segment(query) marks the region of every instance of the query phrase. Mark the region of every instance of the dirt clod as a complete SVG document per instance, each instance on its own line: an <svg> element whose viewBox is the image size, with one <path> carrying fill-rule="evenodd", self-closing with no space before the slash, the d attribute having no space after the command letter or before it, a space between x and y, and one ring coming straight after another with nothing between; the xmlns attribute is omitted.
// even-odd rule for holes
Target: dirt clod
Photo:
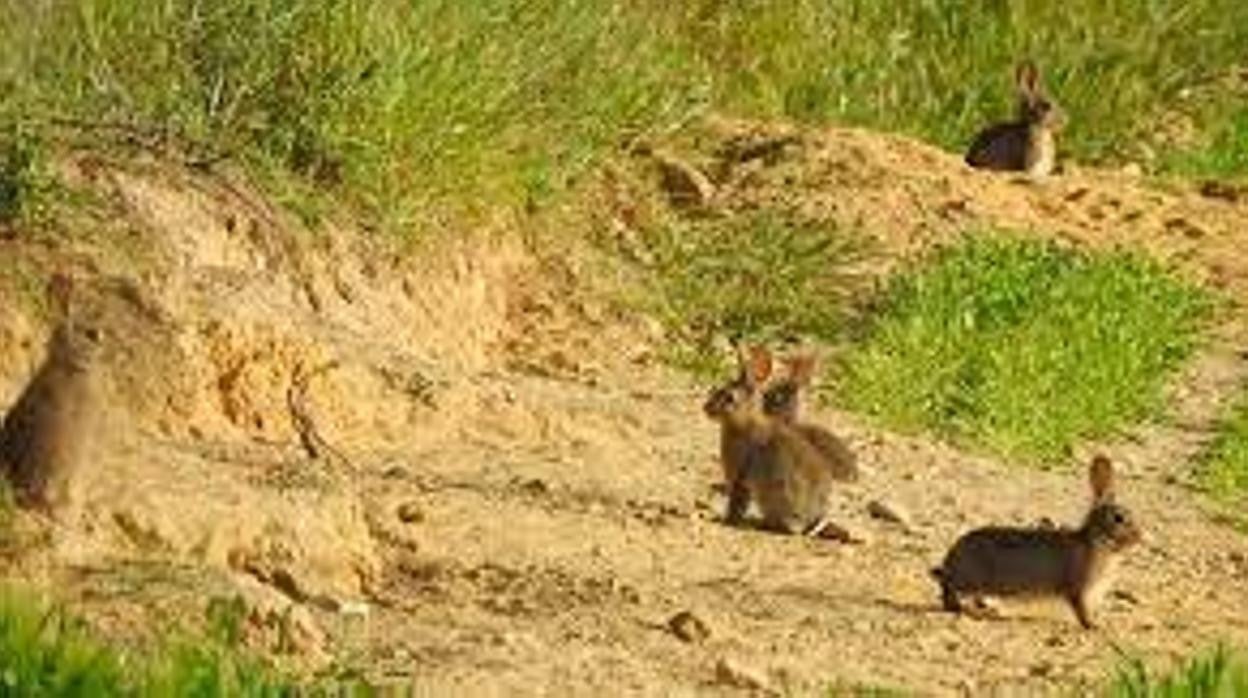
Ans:
<svg viewBox="0 0 1248 698"><path fill-rule="evenodd" d="M667 623L668 627L675 636L685 642L695 644L701 643L710 637L711 633L709 626L697 615L691 611L685 609L671 617Z"/></svg>
<svg viewBox="0 0 1248 698"><path fill-rule="evenodd" d="M400 504L396 511L398 519L403 523L408 524L422 523L425 519L425 511L417 501L408 501Z"/></svg>
<svg viewBox="0 0 1248 698"><path fill-rule="evenodd" d="M867 513L874 518L908 528L911 524L911 518L907 510L894 502L880 499L870 500L867 506Z"/></svg>
<svg viewBox="0 0 1248 698"><path fill-rule="evenodd" d="M824 520L814 533L815 537L847 544L862 545L870 543L871 539L867 532L859 528L851 527L829 520Z"/></svg>

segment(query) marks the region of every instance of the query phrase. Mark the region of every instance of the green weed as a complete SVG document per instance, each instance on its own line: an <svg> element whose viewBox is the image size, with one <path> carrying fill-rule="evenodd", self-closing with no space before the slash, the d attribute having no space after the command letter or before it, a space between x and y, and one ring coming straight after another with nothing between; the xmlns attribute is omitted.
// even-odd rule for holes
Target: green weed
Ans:
<svg viewBox="0 0 1248 698"><path fill-rule="evenodd" d="M37 223L44 213L53 188L53 180L46 167L44 145L32 130L16 122L0 123L0 227L23 223Z"/></svg>
<svg viewBox="0 0 1248 698"><path fill-rule="evenodd" d="M846 297L857 281L849 271L858 254L851 237L826 226L793 222L771 212L738 219L675 222L649 231L646 241L649 259L645 295L639 302L663 321L675 339L671 357L676 364L705 377L722 372L721 357L714 350L716 340L731 337L770 342L803 339L830 341L838 337L845 321Z"/></svg>
<svg viewBox="0 0 1248 698"><path fill-rule="evenodd" d="M1168 170L1183 175L1232 179L1248 176L1248 107L1241 105L1236 109L1224 113L1197 144L1192 148L1172 153L1168 157Z"/></svg>
<svg viewBox="0 0 1248 698"><path fill-rule="evenodd" d="M121 694L124 684L124 667L116 655L91 642L79 626L63 614L11 589L0 588L0 696L108 696Z"/></svg>
<svg viewBox="0 0 1248 698"><path fill-rule="evenodd" d="M313 690L314 686L299 686L244 653L239 647L224 644L213 637L175 641L147 654L132 653L106 646L90 637L85 628L59 609L19 589L0 586L0 696L78 696L94 698L104 696L193 696L201 698L223 698L227 696L285 696ZM233 610L217 608L218 614L237 615Z"/></svg>
<svg viewBox="0 0 1248 698"><path fill-rule="evenodd" d="M943 251L927 263L897 276L885 290L862 340L847 353L838 389L844 403L906 430L931 430L947 438L971 440L1008 455L1053 462L1065 456L1077 440L1108 435L1120 427L1158 412L1166 376L1190 354L1212 302L1203 292L1183 284L1152 263L1127 253L1097 255L1061 248L1054 244L993 235L977 235Z"/></svg>
<svg viewBox="0 0 1248 698"><path fill-rule="evenodd" d="M1248 492L1248 399L1242 397L1229 411L1217 427L1217 435L1199 459L1197 476L1199 482L1210 492L1221 499L1236 500Z"/></svg>
<svg viewBox="0 0 1248 698"><path fill-rule="evenodd" d="M1227 698L1248 695L1248 665L1224 646L1218 646L1208 653L1189 660L1168 675L1159 675L1147 667L1143 661L1137 659L1129 661L1121 668L1107 694L1116 698Z"/></svg>

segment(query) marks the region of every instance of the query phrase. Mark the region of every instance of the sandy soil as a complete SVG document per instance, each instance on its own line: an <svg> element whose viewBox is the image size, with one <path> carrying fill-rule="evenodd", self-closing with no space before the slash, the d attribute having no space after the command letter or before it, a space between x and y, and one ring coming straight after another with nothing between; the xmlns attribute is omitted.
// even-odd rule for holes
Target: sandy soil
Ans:
<svg viewBox="0 0 1248 698"><path fill-rule="evenodd" d="M25 519L4 558L10 575L43 584L113 638L134 639L176 620L195 622L211 598L239 594L246 600L251 644L308 670L352 671L457 695L711 695L756 692L814 696L834 686L884 686L927 694L1074 691L1100 683L1126 653L1165 663L1222 639L1248 643L1248 544L1187 483L1189 460L1209 438L1212 421L1248 374L1248 332L1228 315L1173 386L1168 418L1103 444L1086 444L1068 468L1045 472L870 426L853 415L814 409L807 416L845 436L860 455L865 478L835 493L836 520L866 539L852 546L722 526L716 427L698 411L705 389L655 364L660 331L595 299L574 254L556 263L506 232L402 255L351 233L313 237L229 177L190 176L152 163L100 163L70 156L66 173L104 194L147 247L148 274L136 274L91 235L60 247L0 241L36 269L65 264L90 277L127 276L140 293L99 281L83 303L117 330L110 367L113 424L82 484L82 505L53 528ZM957 157L911 141L852 130L805 131L724 121L672 149L705 176L702 205L723 216L765 205L853 227L873 240L872 273L879 274L970 227L1005 225L1092 246L1124 245L1148 251L1234 297L1248 285L1248 259L1237 240L1248 223L1248 197L1196 185L1159 186L1131 174L1076 168L1041 184L968 171ZM1060 604L1006 605L1000 621L946 615L927 572L962 529L988 522L1078 521L1089 497L1081 463L1094 449L1108 452L1121 467L1120 497L1147 527L1094 631L1083 631ZM10 283L0 304L0 406L10 403L40 355L44 324ZM603 229L626 236L649 192L601 193ZM705 623L708 637L687 643L667 626L683 610ZM874 519L866 510L873 500L903 512L905 525ZM291 410L294 395L315 428L301 436Z"/></svg>

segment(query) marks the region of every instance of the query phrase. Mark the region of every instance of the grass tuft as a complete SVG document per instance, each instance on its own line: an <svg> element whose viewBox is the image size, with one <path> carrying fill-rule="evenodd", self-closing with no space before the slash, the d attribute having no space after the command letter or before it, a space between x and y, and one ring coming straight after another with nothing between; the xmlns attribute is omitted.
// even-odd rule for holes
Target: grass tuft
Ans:
<svg viewBox="0 0 1248 698"><path fill-rule="evenodd" d="M1220 499L1234 501L1242 498L1248 491L1248 397L1241 397L1232 407L1216 427L1216 437L1200 457L1197 469L1197 479L1206 490Z"/></svg>
<svg viewBox="0 0 1248 698"><path fill-rule="evenodd" d="M121 694L124 683L124 668L117 656L89 640L79 625L58 611L33 602L29 596L9 589L0 589L0 695L45 696L105 696Z"/></svg>
<svg viewBox="0 0 1248 698"><path fill-rule="evenodd" d="M675 339L670 360L702 377L722 373L722 357L715 350L717 338L732 337L772 343L797 339L830 341L838 338L845 323L846 296L856 283L848 268L858 257L853 238L827 226L794 222L774 213L761 213L741 218L675 222L650 230L646 237L648 282L641 303L665 324Z"/></svg>
<svg viewBox="0 0 1248 698"><path fill-rule="evenodd" d="M0 226L9 226L21 223L36 223L41 218L53 188L53 181L46 164L46 151L36 132L16 122L5 123L0 120Z"/></svg>
<svg viewBox="0 0 1248 698"><path fill-rule="evenodd" d="M46 696L95 698L99 696L194 696L203 697L296 695L301 688L244 654L239 647L225 644L212 637L177 642L151 655L131 654L107 647L90 637L83 625L61 611L24 591L0 586L0 696Z"/></svg>
<svg viewBox="0 0 1248 698"><path fill-rule="evenodd" d="M1123 426L1160 410L1164 379L1191 353L1213 302L1205 293L1182 283L1151 262L1127 253L1097 255L1061 248L1055 244L996 235L980 235L943 251L926 263L896 277L885 290L862 340L847 353L838 391L846 404L904 430L929 430L949 439L972 441L1007 455L1049 462L1064 458L1077 440L1107 436Z"/></svg>
<svg viewBox="0 0 1248 698"><path fill-rule="evenodd" d="M1107 694L1116 698L1215 698L1248 695L1248 664L1236 656L1226 647L1220 645L1208 653L1188 660L1170 674L1162 675L1150 670L1143 661L1136 659L1129 661L1121 668Z"/></svg>
<svg viewBox="0 0 1248 698"><path fill-rule="evenodd" d="M1248 108L1241 105L1236 109L1227 112L1208 130L1194 147L1168 154L1167 169L1177 174L1198 177L1210 177L1230 180L1248 176Z"/></svg>

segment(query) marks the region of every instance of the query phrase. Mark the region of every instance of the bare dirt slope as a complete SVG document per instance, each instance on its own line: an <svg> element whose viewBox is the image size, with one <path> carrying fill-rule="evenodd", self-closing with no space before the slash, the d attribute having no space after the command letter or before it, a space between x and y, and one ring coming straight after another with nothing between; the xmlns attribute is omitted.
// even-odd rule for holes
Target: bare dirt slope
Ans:
<svg viewBox="0 0 1248 698"><path fill-rule="evenodd" d="M984 522L1076 521L1088 498L1081 471L1041 472L870 427L850 415L818 410L809 416L847 436L863 460L865 479L836 493L837 520L868 540L852 546L727 528L719 523L717 433L698 410L704 389L654 364L658 330L595 299L574 247L540 255L512 234L482 235L404 255L340 228L328 237L305 232L228 176L190 176L153 163L106 164L70 156L65 174L109 201L135 247L120 251L91 237L56 243L0 242L28 280L57 265L92 279L80 304L112 327L110 428L79 488L81 506L55 527L24 518L4 557L10 575L43 583L115 638L138 638L173 619L196 620L211 598L241 594L247 603L251 643L310 670L358 670L376 681L394 678L455 695L701 695L768 689L802 696L857 683L934 694L1090 687L1128 652L1164 662L1224 639L1248 643L1248 545L1182 483L1221 406L1247 375L1243 329L1229 319L1173 387L1173 419L1100 447L1122 464L1121 497L1148 529L1094 632L1081 631L1067 609L1056 605L1007 606L1008 620L976 621L940 613L929 571L961 529ZM1129 174L1074 169L1041 185L968 171L956 157L914 142L851 130L809 132L726 122L675 148L689 165L708 174L702 203L716 216L768 205L856 227L875 240L875 273L978 225L1023 228L1089 245L1130 245L1176 263L1193 277L1238 294L1248 285L1248 259L1236 239L1248 225L1248 205L1234 190L1161 189ZM46 327L19 283L0 292L0 405L10 404L38 359ZM634 192L606 191L598 218L606 231L628 237ZM669 617L687 609L709 625L709 639L687 644L665 627ZM874 499L906 512L906 525L871 519L865 510ZM716 668L725 661L741 670L734 679Z"/></svg>

